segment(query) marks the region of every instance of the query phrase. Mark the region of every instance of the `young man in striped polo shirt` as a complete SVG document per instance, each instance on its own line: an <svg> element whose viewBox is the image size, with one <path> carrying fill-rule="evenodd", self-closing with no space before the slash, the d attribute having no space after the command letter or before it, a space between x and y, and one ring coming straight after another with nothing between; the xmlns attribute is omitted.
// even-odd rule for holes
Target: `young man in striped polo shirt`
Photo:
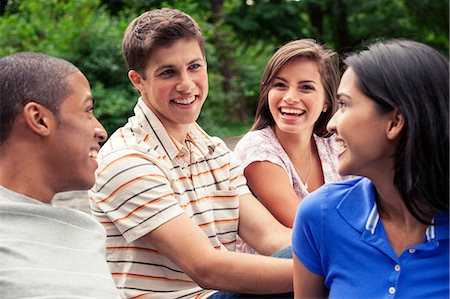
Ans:
<svg viewBox="0 0 450 299"><path fill-rule="evenodd" d="M65 60L36 53L18 53L0 58L0 274L0 298L120 298L105 260L105 249L106 235L103 227L88 214L75 210L53 207L51 201L56 192L91 188L95 179L94 172L97 167L96 156L100 142L107 138L106 132L93 114L94 102L87 79L75 66Z"/></svg>
<svg viewBox="0 0 450 299"><path fill-rule="evenodd" d="M211 298L229 298L243 294L278 294L292 291L292 260L266 256L290 246L290 230L281 225L250 193L239 164L221 139L209 136L195 123L208 93L207 67L203 36L197 23L189 16L175 9L161 9L144 13L129 24L123 39L123 51L129 71L129 78L140 94L133 116L124 127L119 128L103 146L98 156L99 166L96 183L90 194L92 213L107 229L107 258L113 277L122 296L128 298ZM253 255L234 252L237 233L261 255Z"/></svg>

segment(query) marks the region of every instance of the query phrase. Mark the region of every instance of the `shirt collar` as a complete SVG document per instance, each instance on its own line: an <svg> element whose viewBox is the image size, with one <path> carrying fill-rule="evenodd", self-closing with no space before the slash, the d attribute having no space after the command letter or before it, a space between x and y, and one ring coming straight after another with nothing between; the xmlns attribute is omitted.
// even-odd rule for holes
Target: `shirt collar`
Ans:
<svg viewBox="0 0 450 299"><path fill-rule="evenodd" d="M433 221L433 230L432 235L434 235L437 240L447 239L448 241L449 237L449 215L448 211L438 211ZM427 236L428 234L428 228L427 230Z"/></svg>
<svg viewBox="0 0 450 299"><path fill-rule="evenodd" d="M433 218L430 225L427 227L426 232L425 234L428 242L429 242L435 239L439 239L443 238L444 234L443 236L442 232L445 231L445 224L441 227L436 227L435 224L435 219L437 218ZM367 220L365 227L366 230L370 231L372 235L375 233L376 226L378 225L379 221L379 215L376 202L375 202ZM448 220L447 223L447 235L446 233L448 239ZM439 237L437 237L436 231L438 230L439 232Z"/></svg>
<svg viewBox="0 0 450 299"><path fill-rule="evenodd" d="M375 196L374 187L369 179L361 177L359 177L347 182L353 181L352 186L346 191L337 207L339 214L353 227L358 231L361 232L366 228L366 223L370 220L368 225L369 229L373 229L376 227L377 221L376 217L378 213L375 206L376 213L372 212L375 202Z"/></svg>
<svg viewBox="0 0 450 299"><path fill-rule="evenodd" d="M185 147L169 134L159 119L140 97L134 109L134 112L139 122L147 133L153 137L148 139L148 142L150 146L163 154L167 155L170 160L172 160L179 155L185 150ZM190 125L186 139L193 143L200 153L200 155L204 156L215 151L216 145L211 139L206 132L204 132L198 124L194 122Z"/></svg>
<svg viewBox="0 0 450 299"><path fill-rule="evenodd" d="M367 230L373 235L380 219L375 198L375 190L371 181L366 178L358 178L358 180L347 194L343 198L337 207L338 211L345 220L356 229L361 232L365 229ZM449 220L448 215L443 212L438 212L436 216L432 221L432 224L427 227L426 234L427 241L431 241L435 239L439 240L440 239L449 238L448 234L449 230ZM436 219L438 224L435 225Z"/></svg>

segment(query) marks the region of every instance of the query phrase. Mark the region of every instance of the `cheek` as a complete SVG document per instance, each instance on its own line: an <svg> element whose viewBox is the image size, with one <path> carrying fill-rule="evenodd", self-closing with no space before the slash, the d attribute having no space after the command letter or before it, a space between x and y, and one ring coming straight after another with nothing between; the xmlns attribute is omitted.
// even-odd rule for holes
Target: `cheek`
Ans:
<svg viewBox="0 0 450 299"><path fill-rule="evenodd" d="M343 139L347 146L349 146L357 139L358 139L364 129L358 122L355 118L349 115L344 112L334 116L334 122L337 133ZM340 112L335 112L338 113Z"/></svg>
<svg viewBox="0 0 450 299"><path fill-rule="evenodd" d="M206 74L203 79L201 81L202 90L205 95L206 98L207 93L208 95L209 87L208 78Z"/></svg>
<svg viewBox="0 0 450 299"><path fill-rule="evenodd" d="M270 90L268 94L268 104L271 111L278 108L277 107L277 106L279 102L280 97L278 93L275 91Z"/></svg>
<svg viewBox="0 0 450 299"><path fill-rule="evenodd" d="M310 104L311 105L313 105L315 109L316 108L322 110L326 102L325 96L324 93L315 93L317 94L312 94L310 98L309 96Z"/></svg>
<svg viewBox="0 0 450 299"><path fill-rule="evenodd" d="M370 122L370 120L356 117L346 117L342 119L338 125L338 131L352 152L356 153L357 152L364 156L371 156L376 153L383 142L383 133L381 128L376 124Z"/></svg>
<svg viewBox="0 0 450 299"><path fill-rule="evenodd" d="M268 103L270 114L271 112L272 116L276 115L278 111L276 106L273 102L269 101Z"/></svg>
<svg viewBox="0 0 450 299"><path fill-rule="evenodd" d="M194 80L197 86L198 86L204 91L208 91L209 87L208 80L208 76L206 72L204 72L199 74L198 73L198 77L197 75Z"/></svg>

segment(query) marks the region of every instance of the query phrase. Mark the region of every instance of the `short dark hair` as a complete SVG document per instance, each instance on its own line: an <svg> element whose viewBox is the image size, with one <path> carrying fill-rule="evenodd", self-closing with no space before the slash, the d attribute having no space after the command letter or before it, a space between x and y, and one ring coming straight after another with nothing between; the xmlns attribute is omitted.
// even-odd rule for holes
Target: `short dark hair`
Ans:
<svg viewBox="0 0 450 299"><path fill-rule="evenodd" d="M196 39L205 58L205 54L204 37L198 24L192 17L176 9L163 8L145 12L131 22L125 31L122 43L122 47L124 56L128 70L134 70L145 78L145 70L153 51L162 47L166 47L170 46L175 42L181 39Z"/></svg>
<svg viewBox="0 0 450 299"><path fill-rule="evenodd" d="M58 116L59 109L60 105L70 92L70 90L67 80L68 76L79 71L74 65L65 60L39 53L25 52L20 52L0 58L0 145L2 145L7 139L17 116L28 102L35 102L45 107Z"/></svg>
<svg viewBox="0 0 450 299"><path fill-rule="evenodd" d="M348 57L344 61L346 67L350 67L355 72L359 87L364 94L377 103L381 111L391 111L396 108L405 116L405 127L399 144L394 157L394 184L398 189L409 211L415 218L423 223L428 223L438 210L449 211L449 63L446 57L434 49L424 44L407 40L391 40L373 44L366 50Z"/></svg>
<svg viewBox="0 0 450 299"><path fill-rule="evenodd" d="M314 126L314 133L319 136L324 137L328 137L331 135L326 128L328 122L336 110L336 94L339 81L338 60L337 53L321 45L315 40L306 38L292 41L282 46L273 54L265 68L260 84L260 91L258 99L258 104L255 117L255 121L251 130L258 130L266 127L276 125L269 108L268 99L268 95L275 77L282 67L291 60L297 58L302 58L316 62L318 66L322 84L325 90L325 100L328 105L327 111L322 113Z"/></svg>

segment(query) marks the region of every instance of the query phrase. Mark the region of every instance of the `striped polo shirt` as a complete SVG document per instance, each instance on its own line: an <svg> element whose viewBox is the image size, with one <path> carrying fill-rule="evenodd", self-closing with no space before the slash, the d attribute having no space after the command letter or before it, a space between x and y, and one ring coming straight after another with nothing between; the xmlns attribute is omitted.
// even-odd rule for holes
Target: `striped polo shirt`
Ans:
<svg viewBox="0 0 450 299"><path fill-rule="evenodd" d="M190 126L184 146L171 137L159 120L140 98L134 110L135 115L131 117L125 126L117 130L103 146L99 154L96 183L90 193L90 198L92 213L104 226L107 232L107 260L117 287L122 296L128 298L206 298L215 291L203 290L176 265L160 253L150 244L139 239L166 222L183 213L189 217L205 232L215 249L234 252L239 218L239 197L250 192L248 188L239 163L221 139L208 136L195 122Z"/></svg>

